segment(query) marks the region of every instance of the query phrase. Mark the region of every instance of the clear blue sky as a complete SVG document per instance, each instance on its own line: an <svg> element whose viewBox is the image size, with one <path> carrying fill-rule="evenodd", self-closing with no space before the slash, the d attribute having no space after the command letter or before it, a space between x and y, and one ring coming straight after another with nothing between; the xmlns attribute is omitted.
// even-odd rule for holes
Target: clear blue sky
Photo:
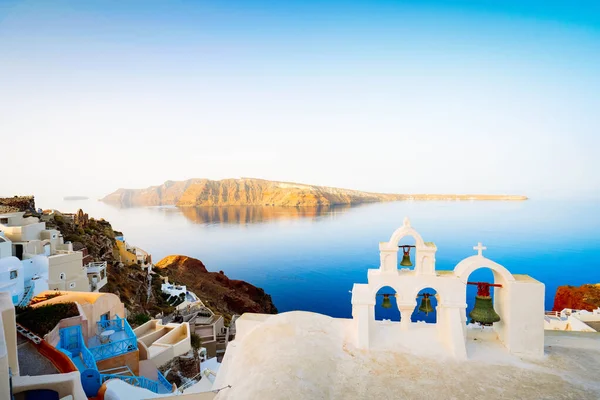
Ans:
<svg viewBox="0 0 600 400"><path fill-rule="evenodd" d="M247 176L386 192L518 193L537 197L576 196L600 197L600 1L252 1L0 1L0 194L75 195L100 196L120 187L142 187L190 177L222 178Z"/></svg>

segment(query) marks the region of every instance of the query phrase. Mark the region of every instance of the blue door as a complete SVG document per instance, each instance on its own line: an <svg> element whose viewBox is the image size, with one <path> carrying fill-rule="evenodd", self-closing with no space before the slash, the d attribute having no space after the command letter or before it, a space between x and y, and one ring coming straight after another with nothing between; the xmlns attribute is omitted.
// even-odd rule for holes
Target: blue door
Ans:
<svg viewBox="0 0 600 400"><path fill-rule="evenodd" d="M60 347L71 352L75 356L80 352L81 342L80 344L81 334L81 329L79 325L71 327L60 329Z"/></svg>
<svg viewBox="0 0 600 400"><path fill-rule="evenodd" d="M109 317L109 313L104 313L106 314L101 315L100 319L101 325L103 328L107 328L108 327L110 318Z"/></svg>

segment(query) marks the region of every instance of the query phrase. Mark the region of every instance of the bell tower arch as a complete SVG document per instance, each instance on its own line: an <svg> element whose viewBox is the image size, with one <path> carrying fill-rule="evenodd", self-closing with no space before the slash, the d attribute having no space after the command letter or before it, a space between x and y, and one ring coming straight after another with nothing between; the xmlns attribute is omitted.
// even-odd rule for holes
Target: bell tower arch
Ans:
<svg viewBox="0 0 600 400"><path fill-rule="evenodd" d="M513 275L503 266L484 257L482 253L485 248L480 243L474 248L479 253L461 260L452 271L436 271L435 262L437 247L431 242L425 242L421 236L411 225L409 219L405 218L402 226L394 231L389 241L379 243L380 259L379 268L367 270L368 283L354 283L352 290L352 313L356 346L362 349L376 348L386 350L402 347L412 348L428 354L449 354L458 359L468 358L467 341L477 336L477 330L467 326L466 312L467 306L466 291L469 275L477 269L488 268L494 273L494 283L503 286L494 291L494 308L502 319L486 329L484 340L498 340L512 353L529 356L543 356L544 336L544 284L526 275ZM375 320L378 290L384 287L393 288L396 306L400 312L400 321ZM398 268L398 254L400 241L407 236L413 236L415 243L411 257L414 268ZM435 312L435 324L424 321L412 322L410 317L417 305L417 300L422 302L420 307L426 313ZM424 287L434 289L437 306L434 311L431 302L431 291L423 291ZM391 308L390 293L383 293L387 298L378 305L385 308ZM421 348L423 341L428 341L426 348Z"/></svg>
<svg viewBox="0 0 600 400"><path fill-rule="evenodd" d="M513 275L503 266L483 256L483 250L487 249L479 243L472 249L477 250L478 254L464 259L458 263L454 269L454 276L460 280L463 288L463 300L467 297L466 289L468 279L472 272L484 268L490 269L494 277L494 283L502 286L495 288L493 296L493 308L500 317L500 321L493 324L493 328L499 339L511 353L539 356L543 355L544 334L543 330L544 304L545 289L543 284L526 275ZM461 310L461 321L464 327L467 321L466 308ZM467 332L465 327L463 330L466 341Z"/></svg>
<svg viewBox="0 0 600 400"><path fill-rule="evenodd" d="M415 241L414 252L412 256L414 260L414 270L416 275L424 275L435 276L435 255L437 248L433 242L425 242L421 236L411 225L410 221L407 216L403 221L403 225L394 232L388 242L380 242L379 246L380 254L380 271L387 273L397 273L398 267L398 256L400 241L405 237L409 236L413 237Z"/></svg>

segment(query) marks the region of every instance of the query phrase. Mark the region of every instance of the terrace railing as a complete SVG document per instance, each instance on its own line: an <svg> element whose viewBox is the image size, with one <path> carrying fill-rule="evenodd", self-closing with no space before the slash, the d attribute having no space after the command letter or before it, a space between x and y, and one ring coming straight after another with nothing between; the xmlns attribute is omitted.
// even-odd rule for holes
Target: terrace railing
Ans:
<svg viewBox="0 0 600 400"><path fill-rule="evenodd" d="M95 359L99 361L110 358L133 351L137 350L137 343L135 338L129 338L121 340L112 342L102 345L95 347L89 349Z"/></svg>
<svg viewBox="0 0 600 400"><path fill-rule="evenodd" d="M107 266L107 262L105 261L103 262L91 262L86 265L87 274L88 273L99 273L103 270L106 270Z"/></svg>
<svg viewBox="0 0 600 400"><path fill-rule="evenodd" d="M158 382L169 392L173 391L172 390L172 385L164 376L159 369L157 372L158 378Z"/></svg>
<svg viewBox="0 0 600 400"><path fill-rule="evenodd" d="M81 357L86 367L92 369L98 370L96 362L90 350L84 345L81 348Z"/></svg>
<svg viewBox="0 0 600 400"><path fill-rule="evenodd" d="M144 377L136 376L130 376L118 374L102 374L102 383L110 379L119 379L125 381L131 385L147 389L155 393L159 393L158 386L158 382L149 379Z"/></svg>
<svg viewBox="0 0 600 400"><path fill-rule="evenodd" d="M129 337L126 339L91 348L86 348L80 326L74 326L60 329L60 342L57 349L73 359L75 357L80 356L86 368L98 371L97 361L137 349L137 342L134 334L126 320L117 318L117 320L105 321L101 321L102 325L107 327L116 328L120 326L122 330L126 331ZM100 372L102 383L110 379L120 379L132 385L140 387L151 391L155 393L162 393L171 392L172 386L158 370L158 381L154 381L150 379L140 376L135 376L128 367L125 367L129 374L117 373L108 374ZM112 372L123 368L112 368Z"/></svg>
<svg viewBox="0 0 600 400"><path fill-rule="evenodd" d="M97 322L97 327L98 333L102 333L104 331L109 329L117 332L121 331L125 329L125 324L127 324L126 320L121 318L118 315L115 319L111 320L102 320Z"/></svg>
<svg viewBox="0 0 600 400"><path fill-rule="evenodd" d="M116 332L124 331L127 337L124 339L114 341L94 347L89 348L96 361L99 361L129 352L134 351L138 349L137 342L137 337L126 320L118 317L113 320L98 321L97 324L99 334L107 330L114 330Z"/></svg>

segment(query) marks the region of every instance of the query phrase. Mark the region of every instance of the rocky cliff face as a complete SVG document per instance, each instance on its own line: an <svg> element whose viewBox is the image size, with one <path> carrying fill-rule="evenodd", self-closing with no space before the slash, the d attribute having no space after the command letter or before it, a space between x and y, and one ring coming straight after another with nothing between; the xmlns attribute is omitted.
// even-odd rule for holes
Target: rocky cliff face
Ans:
<svg viewBox="0 0 600 400"><path fill-rule="evenodd" d="M13 196L15 197L4 198L0 198L0 213L22 212L31 211L35 211L35 203L34 196Z"/></svg>
<svg viewBox="0 0 600 400"><path fill-rule="evenodd" d="M555 296L553 310L556 311L561 311L566 308L586 310L591 311L596 308L600 307L600 284L587 284L579 287L571 286L561 286L558 288Z"/></svg>
<svg viewBox="0 0 600 400"><path fill-rule="evenodd" d="M498 195L437 195L419 194L415 195L370 193L353 190L303 184L247 178L240 179L227 179L216 181L205 179L195 179L179 182L169 181L162 185L143 189L120 189L115 192L104 197L102 201L123 206L137 206L176 205L181 207L196 206L234 206L246 205L296 207L311 206L309 207L403 200L526 200L526 196Z"/></svg>
<svg viewBox="0 0 600 400"><path fill-rule="evenodd" d="M159 186L154 186L143 189L119 189L101 199L101 201L109 203L128 207L133 206L147 206L174 205L178 202L180 198L188 188L188 187L201 181L201 179L192 179L184 181L167 181L163 184Z"/></svg>
<svg viewBox="0 0 600 400"><path fill-rule="evenodd" d="M193 258L179 255L172 255L164 258L155 265L155 271L161 275L169 277L169 281L185 285L198 296L208 306L215 312L223 314L227 318L234 314L241 314L245 312L276 314L277 310L271 299L270 295L266 294L263 290L243 281L229 279L223 272L209 272L201 261Z"/></svg>

